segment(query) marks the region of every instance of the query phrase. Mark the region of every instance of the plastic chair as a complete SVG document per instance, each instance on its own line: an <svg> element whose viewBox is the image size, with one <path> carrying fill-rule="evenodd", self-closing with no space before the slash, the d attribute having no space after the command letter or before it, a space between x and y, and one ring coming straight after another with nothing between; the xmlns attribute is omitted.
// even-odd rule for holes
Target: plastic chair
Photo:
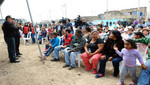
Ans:
<svg viewBox="0 0 150 85"><path fill-rule="evenodd" d="M147 55L148 47L148 46L144 44L140 43L137 43L137 47L139 47L137 49L140 53L145 64L147 57L148 59L148 53ZM137 66L141 66L140 61L139 63L138 59L136 59L137 63Z"/></svg>
<svg viewBox="0 0 150 85"><path fill-rule="evenodd" d="M32 44L32 41L31 36L32 32L30 32L27 34L27 38L24 37L23 39L24 43L25 46L27 40L28 41L29 41L30 44Z"/></svg>

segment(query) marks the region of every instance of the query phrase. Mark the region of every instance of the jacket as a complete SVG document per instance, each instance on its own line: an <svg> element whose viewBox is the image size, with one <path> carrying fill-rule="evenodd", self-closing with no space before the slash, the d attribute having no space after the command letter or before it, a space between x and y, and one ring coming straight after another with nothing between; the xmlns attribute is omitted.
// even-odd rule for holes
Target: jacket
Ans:
<svg viewBox="0 0 150 85"><path fill-rule="evenodd" d="M118 46L118 50L121 51L124 47L124 41L122 40L117 41L119 40L117 40L115 41L109 38L110 39L107 39L104 45L103 52L102 51L103 55L109 55L110 57L117 58L115 57L120 57L115 51L113 48L113 47L115 44L117 48Z"/></svg>
<svg viewBox="0 0 150 85"><path fill-rule="evenodd" d="M28 33L29 29L29 27L25 27L24 25L23 29L23 33Z"/></svg>
<svg viewBox="0 0 150 85"><path fill-rule="evenodd" d="M18 28L14 26L11 22L7 21L6 20L2 26L2 28L4 35L4 37L6 37L10 38L15 37L15 32Z"/></svg>
<svg viewBox="0 0 150 85"><path fill-rule="evenodd" d="M72 37L74 35L70 34L69 35L66 40L66 33L64 36L64 46L67 46L71 43Z"/></svg>
<svg viewBox="0 0 150 85"><path fill-rule="evenodd" d="M82 36L78 39L76 39L76 35L75 38L74 36L71 42L69 48L70 46L70 50L71 49L75 52L80 51L82 54L84 51L84 47L86 43L86 39Z"/></svg>

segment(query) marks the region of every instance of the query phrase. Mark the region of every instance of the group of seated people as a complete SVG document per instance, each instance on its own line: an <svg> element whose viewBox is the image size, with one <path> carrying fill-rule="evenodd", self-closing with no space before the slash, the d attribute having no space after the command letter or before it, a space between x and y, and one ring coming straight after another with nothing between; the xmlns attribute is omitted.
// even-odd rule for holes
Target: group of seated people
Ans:
<svg viewBox="0 0 150 85"><path fill-rule="evenodd" d="M112 61L112 62L114 69L113 76L116 77L119 75L119 71L120 72L120 77L119 82L116 84L119 85L123 85L123 84L128 71L132 79L131 85L136 85L136 84L140 85L144 85L140 83L143 83L142 79L141 79L144 74L145 76L146 72L142 75L143 72L142 71L150 71L149 68L150 68L147 64L145 65L141 56L138 50L135 42L141 42L141 43L149 45L148 43L150 43L150 39L148 38L144 38L143 34L140 32L135 32L133 38L123 39L120 31L116 30L113 30L109 31L109 35L108 39L104 40L98 35L100 34L99 32L94 30L94 31L91 32L91 30L89 27L85 27L83 31L81 29L77 29L76 28L75 35L71 34L71 30L68 28L65 29L63 37L63 43L64 44L60 45L60 40L58 37L56 32L54 32L50 35L50 41L47 45L46 43L44 54L43 52L44 59L48 59L47 58L54 50L54 58L50 60L53 61L60 61L59 52L61 50L63 50L64 56L65 64L63 67L63 68L70 67L67 69L71 70L75 68L76 66L75 62L76 58L77 55L81 53L81 57L85 65L86 72L87 71L93 70L93 74L96 74L96 76L94 77L98 78L103 77L105 74L105 69L107 60L108 61ZM141 64L141 66L143 70L141 70L140 76L139 80L142 80L138 82L138 78L136 72L136 58L138 59ZM119 70L119 64L122 60L123 62L123 63L120 71ZM97 65L100 64L100 68L98 69L97 70ZM127 35L130 35L130 28L128 28L129 34ZM149 31L148 29L143 29L144 32L144 30ZM125 33L125 32L126 31L122 32ZM39 56L40 58L42 57L40 56ZM101 61L100 62L100 63L97 62ZM132 39L134 38L135 40ZM91 58L91 63L90 61ZM149 77L150 77L150 76L146 76ZM150 83L150 80L148 80L149 81Z"/></svg>

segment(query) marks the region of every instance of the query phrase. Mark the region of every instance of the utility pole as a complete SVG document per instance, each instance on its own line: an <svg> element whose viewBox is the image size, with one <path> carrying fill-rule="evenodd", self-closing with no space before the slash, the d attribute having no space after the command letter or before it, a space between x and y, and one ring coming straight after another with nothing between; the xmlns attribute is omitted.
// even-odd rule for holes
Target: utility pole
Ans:
<svg viewBox="0 0 150 85"><path fill-rule="evenodd" d="M140 19L140 0L138 0L138 4L137 15L137 19Z"/></svg>

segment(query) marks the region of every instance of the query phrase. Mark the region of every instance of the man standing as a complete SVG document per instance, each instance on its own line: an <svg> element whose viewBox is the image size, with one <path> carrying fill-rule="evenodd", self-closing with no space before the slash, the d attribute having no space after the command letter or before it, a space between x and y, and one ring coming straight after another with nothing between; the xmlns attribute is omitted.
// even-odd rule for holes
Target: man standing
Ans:
<svg viewBox="0 0 150 85"><path fill-rule="evenodd" d="M19 29L13 25L15 24L12 18L10 17L12 16L6 16L6 20L3 25L2 28L4 35L4 39L7 45L7 47L9 55L10 63L16 63L20 62L20 61L16 59L16 55L15 42L15 30Z"/></svg>
<svg viewBox="0 0 150 85"><path fill-rule="evenodd" d="M85 39L82 35L82 31L79 29L77 29L75 33L75 38L74 36L70 44L69 48L67 48L67 51L66 49L64 53L65 57L65 63L66 63L63 67L63 68L67 67L71 67L68 69L70 70L76 67L75 63L76 55L80 53L81 52L82 53L84 49L85 43L86 45L86 40Z"/></svg>
<svg viewBox="0 0 150 85"><path fill-rule="evenodd" d="M17 31L16 29L15 32L15 40L16 52L16 57L22 57L19 55L23 55L19 52L20 40L20 36L19 29L22 29L21 28L21 23L19 23Z"/></svg>
<svg viewBox="0 0 150 85"><path fill-rule="evenodd" d="M56 27L56 32L60 35L58 36L62 36L63 32L63 25L62 27L61 22L58 22L58 25Z"/></svg>

